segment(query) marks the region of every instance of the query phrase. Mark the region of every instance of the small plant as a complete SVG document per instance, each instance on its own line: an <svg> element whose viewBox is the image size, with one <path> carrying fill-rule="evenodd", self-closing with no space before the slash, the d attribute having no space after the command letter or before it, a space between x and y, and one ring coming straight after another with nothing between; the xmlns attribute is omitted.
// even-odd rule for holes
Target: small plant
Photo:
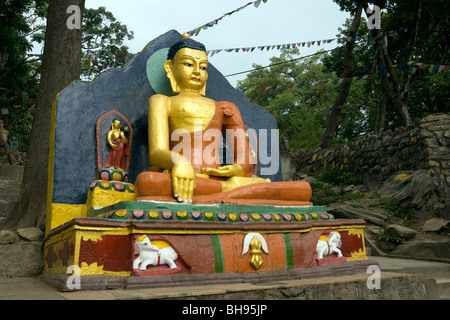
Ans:
<svg viewBox="0 0 450 320"><path fill-rule="evenodd" d="M342 192L337 192L330 186L324 186L320 183L311 183L312 190L312 194L311 201L314 205L328 205L331 203L352 200L357 200L361 199L364 195L363 193L359 192L354 193L350 194Z"/></svg>
<svg viewBox="0 0 450 320"><path fill-rule="evenodd" d="M341 195L336 193L330 186L323 186L323 184L319 183L313 183L315 184L311 184L312 189L312 193L311 202L315 205L328 205L328 204L342 200L342 196Z"/></svg>
<svg viewBox="0 0 450 320"><path fill-rule="evenodd" d="M390 252L391 251L397 247L401 242L401 239L395 237L391 237L386 235L384 235L380 237L377 242L378 246L384 251Z"/></svg>
<svg viewBox="0 0 450 320"><path fill-rule="evenodd" d="M401 243L401 239L396 237L392 237L387 235L382 235L380 239L381 240L387 242L385 243L390 243L396 245L400 244Z"/></svg>
<svg viewBox="0 0 450 320"><path fill-rule="evenodd" d="M410 222L412 223L416 221L416 211L412 208L403 208L396 204L388 201L384 199L380 199L379 204L385 209L391 213L388 216L388 221L392 223L397 221Z"/></svg>
<svg viewBox="0 0 450 320"><path fill-rule="evenodd" d="M339 176L338 177L338 181L339 185L343 185L344 186L348 185L357 184L359 180L359 177L353 173L349 172L341 172L343 173Z"/></svg>
<svg viewBox="0 0 450 320"><path fill-rule="evenodd" d="M364 194L358 191L359 192L352 193L348 195L347 196L349 200L358 200L364 197Z"/></svg>
<svg viewBox="0 0 450 320"><path fill-rule="evenodd" d="M344 186L348 185L355 184L359 181L359 177L353 173L349 172L343 172L336 170L328 170L330 171L325 171L320 174L315 176L318 179L324 182L332 183L336 185Z"/></svg>
<svg viewBox="0 0 450 320"><path fill-rule="evenodd" d="M331 203L352 200L358 200L363 198L364 194L360 192L350 193L345 193L342 189L339 193L334 186L344 186L358 183L359 177L351 172L343 172L336 170L330 170L320 173L321 174L312 172L308 174L318 179L318 182L311 182L312 193L311 202L315 205L327 205Z"/></svg>

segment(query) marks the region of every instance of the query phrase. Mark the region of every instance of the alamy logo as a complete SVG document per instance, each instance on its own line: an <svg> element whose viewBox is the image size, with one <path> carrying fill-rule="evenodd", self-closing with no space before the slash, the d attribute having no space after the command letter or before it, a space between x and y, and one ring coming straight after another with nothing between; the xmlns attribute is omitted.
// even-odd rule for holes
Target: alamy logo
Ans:
<svg viewBox="0 0 450 320"><path fill-rule="evenodd" d="M381 14L379 6L375 5L373 5L373 8L368 7L366 10L368 17L367 25L369 29L381 29L381 24L380 17L381 19ZM370 16L368 15L371 14Z"/></svg>
<svg viewBox="0 0 450 320"><path fill-rule="evenodd" d="M69 274L72 273L72 275L68 277L66 283L66 287L70 290L80 290L81 288L81 278L80 280L81 271L80 267L76 265L70 265L65 272Z"/></svg>
<svg viewBox="0 0 450 320"><path fill-rule="evenodd" d="M71 14L67 20L66 22L67 28L71 30L74 29L81 29L81 10L79 6L75 5L70 5L65 12Z"/></svg>
<svg viewBox="0 0 450 320"><path fill-rule="evenodd" d="M245 141L247 137L252 136L251 131L256 135L256 130L252 129L245 130L241 129L226 129L225 134L228 144L222 147L225 147L225 160L221 151L221 146L217 141L221 141L222 135L222 131L217 129L207 129L202 131L202 123L195 120L193 133L183 129L178 129L174 130L171 136L171 141L174 145L173 149L172 158L173 163L177 163L182 160L176 155L181 154L193 164L204 164L208 166L225 163L243 163L256 164L258 158L261 165L260 170L261 175L274 175L278 172L279 166L279 129L258 129L258 141L257 152L248 152L248 159L245 159ZM231 155L235 153L234 150L237 150L235 160ZM203 144L207 147L202 148Z"/></svg>
<svg viewBox="0 0 450 320"><path fill-rule="evenodd" d="M366 272L371 274L368 278L366 284L368 289L370 290L381 289L381 276L380 267L377 265L371 265L367 268Z"/></svg>

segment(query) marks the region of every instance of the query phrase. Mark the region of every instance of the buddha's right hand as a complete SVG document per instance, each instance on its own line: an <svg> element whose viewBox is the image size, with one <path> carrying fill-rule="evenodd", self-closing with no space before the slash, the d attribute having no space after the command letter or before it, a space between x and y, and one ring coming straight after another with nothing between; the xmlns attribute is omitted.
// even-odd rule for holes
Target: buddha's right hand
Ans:
<svg viewBox="0 0 450 320"><path fill-rule="evenodd" d="M195 179L196 175L193 166L189 163L179 163L174 165L171 172L173 191L175 197L179 202L192 203L192 200L195 188Z"/></svg>

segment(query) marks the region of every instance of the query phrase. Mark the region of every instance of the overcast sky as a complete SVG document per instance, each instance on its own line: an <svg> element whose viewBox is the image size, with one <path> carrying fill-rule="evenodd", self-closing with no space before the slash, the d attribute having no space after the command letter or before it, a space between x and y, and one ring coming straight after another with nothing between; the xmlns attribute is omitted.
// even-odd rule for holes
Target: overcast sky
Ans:
<svg viewBox="0 0 450 320"><path fill-rule="evenodd" d="M225 17L216 25L200 32L194 39L203 43L208 50L246 47L292 43L328 39L336 37L338 28L350 17L349 13L340 11L338 5L331 0L269 0L265 3L261 2L258 8L252 5ZM86 8L95 8L105 6L122 23L127 25L134 33L134 39L125 43L129 48L130 52L136 53L142 50L148 42L170 30L174 29L181 33L189 31L203 25L253 1L247 0L129 0L86 0ZM224 75L252 69L252 63L267 65L270 57L279 55L280 51L275 49L267 51L256 50L252 52L221 52L209 58L210 62ZM320 49L328 50L334 48L338 42L334 41L329 44L300 48L300 54L305 55L313 53ZM245 74L226 78L234 87L237 80L245 79Z"/></svg>

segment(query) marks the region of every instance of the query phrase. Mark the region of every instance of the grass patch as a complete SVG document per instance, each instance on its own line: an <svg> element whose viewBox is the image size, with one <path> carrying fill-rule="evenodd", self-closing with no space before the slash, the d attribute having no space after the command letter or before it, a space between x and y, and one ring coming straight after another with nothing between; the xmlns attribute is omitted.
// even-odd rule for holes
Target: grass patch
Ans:
<svg viewBox="0 0 450 320"><path fill-rule="evenodd" d="M330 171L325 171L320 174L316 174L312 176L316 177L319 180L324 182L331 183L335 185L344 186L355 184L357 184L359 180L359 178L356 174L349 172L344 172L337 170L328 170Z"/></svg>
<svg viewBox="0 0 450 320"><path fill-rule="evenodd" d="M319 173L311 173L309 174L319 180L319 182L311 182L312 193L311 202L315 205L327 205L334 202L341 202L345 201L358 200L362 198L364 194L360 192L350 193L346 193L343 189L336 190L335 186L345 186L355 184L359 181L359 177L353 173L347 172L343 172L336 170L332 170Z"/></svg>
<svg viewBox="0 0 450 320"><path fill-rule="evenodd" d="M381 207L388 211L388 222L392 223L396 222L415 223L417 219L415 209L411 208L403 208L394 203L388 201L384 199L379 199L379 203Z"/></svg>
<svg viewBox="0 0 450 320"><path fill-rule="evenodd" d="M330 203L339 202L349 201L353 200L353 201L361 199L365 195L361 192L351 193L347 193L343 191L337 192L330 186L325 186L319 183L311 183L312 193L311 202L315 205L329 205Z"/></svg>

